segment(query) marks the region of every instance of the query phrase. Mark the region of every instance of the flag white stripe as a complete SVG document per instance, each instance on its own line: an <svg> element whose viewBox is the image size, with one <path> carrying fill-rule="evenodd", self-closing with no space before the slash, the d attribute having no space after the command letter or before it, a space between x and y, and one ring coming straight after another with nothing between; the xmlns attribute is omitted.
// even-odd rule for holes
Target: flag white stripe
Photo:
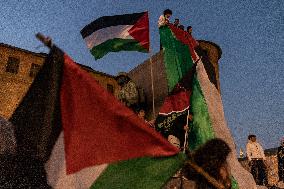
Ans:
<svg viewBox="0 0 284 189"><path fill-rule="evenodd" d="M223 108L221 96L219 92L213 83L211 83L209 79L206 71L202 62L200 61L197 65L196 71L199 83L205 99L207 105L210 118L212 125L214 131L215 137L220 138L227 142L230 147L232 151L229 156L227 161L231 169L232 174L237 181L240 189L252 189L256 188L254 180L251 174L243 168L237 159L237 154L234 141L226 121Z"/></svg>
<svg viewBox="0 0 284 189"><path fill-rule="evenodd" d="M62 131L54 147L50 158L46 164L45 163L45 168L47 173L47 177L48 183L52 188L57 189L67 188L70 189L84 189L89 188L106 168L107 168L108 164L104 164L87 168L73 174L67 175L66 172L66 165L64 147L64 140L63 133Z"/></svg>
<svg viewBox="0 0 284 189"><path fill-rule="evenodd" d="M86 43L88 48L91 49L95 46L96 46L110 39L118 38L123 39L134 39L129 33L128 31L134 26L132 25L120 25L116 26L112 26L98 30L92 33L92 34L85 38L84 39Z"/></svg>

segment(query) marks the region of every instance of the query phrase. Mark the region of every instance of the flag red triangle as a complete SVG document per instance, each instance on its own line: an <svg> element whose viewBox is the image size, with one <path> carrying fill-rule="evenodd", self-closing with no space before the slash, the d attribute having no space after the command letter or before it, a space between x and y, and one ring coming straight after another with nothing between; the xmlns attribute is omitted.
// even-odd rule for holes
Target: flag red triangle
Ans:
<svg viewBox="0 0 284 189"><path fill-rule="evenodd" d="M149 23L148 12L144 12L146 13L136 22L132 28L128 31L131 36L141 44L141 46L142 46L149 51L150 42L149 39Z"/></svg>
<svg viewBox="0 0 284 189"><path fill-rule="evenodd" d="M198 46L198 42L190 35L187 32L180 29L176 27L172 24L169 24L169 27L175 36L177 40L181 41L184 45L185 44L189 46L190 53L194 61L198 60L197 59L197 57L194 51L194 49Z"/></svg>
<svg viewBox="0 0 284 189"><path fill-rule="evenodd" d="M173 146L157 132L148 126L145 122L138 118L134 112L119 102L116 98L97 83L93 76L83 70L66 55L63 70L63 75L60 96L61 111L64 134L64 138L67 167L67 174L73 173L87 167L99 164L115 162L116 161L146 156L168 156L178 153L178 149Z"/></svg>

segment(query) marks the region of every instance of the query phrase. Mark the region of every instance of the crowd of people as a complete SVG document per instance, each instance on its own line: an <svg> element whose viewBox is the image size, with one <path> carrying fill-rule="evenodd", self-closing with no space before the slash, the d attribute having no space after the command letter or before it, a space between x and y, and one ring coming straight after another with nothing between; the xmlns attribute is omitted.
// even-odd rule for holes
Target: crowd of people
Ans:
<svg viewBox="0 0 284 189"><path fill-rule="evenodd" d="M159 28L163 26L165 26L169 24L170 24L170 18L172 15L172 10L168 9L167 9L165 10L164 10L162 15L159 18L158 22L158 26ZM180 20L179 18L175 18L173 25L178 28L184 31L185 30L185 26L181 24L180 25ZM192 36L192 30L193 32L192 26L187 26L186 31L189 36ZM160 50L162 50L162 46L160 42Z"/></svg>
<svg viewBox="0 0 284 189"><path fill-rule="evenodd" d="M166 9L165 11L164 9L163 15L160 16L158 22L158 27L161 27L166 25L170 23L170 20L169 20L172 15L172 11L170 9ZM176 27L182 29L180 30L185 30L185 26L181 24L180 25L180 21L179 18L175 18L175 20L173 24ZM186 30L190 36L191 34L192 36L192 26L187 26Z"/></svg>

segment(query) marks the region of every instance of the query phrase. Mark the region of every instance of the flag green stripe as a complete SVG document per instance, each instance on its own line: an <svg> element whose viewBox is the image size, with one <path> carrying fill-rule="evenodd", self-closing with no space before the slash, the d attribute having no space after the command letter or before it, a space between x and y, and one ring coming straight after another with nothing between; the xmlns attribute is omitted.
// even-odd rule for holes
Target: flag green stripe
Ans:
<svg viewBox="0 0 284 189"><path fill-rule="evenodd" d="M116 189L120 188L127 189L145 189L143 188L152 189L157 189L161 188L174 173L181 167L182 163L185 159L185 154L180 154L175 156L163 158L139 158L120 162L116 164L110 164L104 172L94 183L90 189Z"/></svg>
<svg viewBox="0 0 284 189"><path fill-rule="evenodd" d="M162 27L159 29L160 35L161 43L164 50L164 61L165 65L168 84L168 88L169 92L173 89L176 84L182 79L191 67L192 67L193 63L189 49L189 47L178 40L175 37L171 31L168 27Z"/></svg>
<svg viewBox="0 0 284 189"><path fill-rule="evenodd" d="M200 84L197 78L195 77L194 76L193 85L193 89L191 97L191 102L190 111L192 112L193 116L193 121L191 127L191 131L189 135L189 146L191 150L194 150L207 141L214 138L214 132L210 118L207 105L201 89Z"/></svg>
<svg viewBox="0 0 284 189"><path fill-rule="evenodd" d="M105 42L93 47L90 51L93 56L94 56L96 60L101 58L105 55L110 52L129 51L136 51L143 52L147 53L148 51L144 47L143 48L139 42L133 39L123 39L116 38L105 41Z"/></svg>

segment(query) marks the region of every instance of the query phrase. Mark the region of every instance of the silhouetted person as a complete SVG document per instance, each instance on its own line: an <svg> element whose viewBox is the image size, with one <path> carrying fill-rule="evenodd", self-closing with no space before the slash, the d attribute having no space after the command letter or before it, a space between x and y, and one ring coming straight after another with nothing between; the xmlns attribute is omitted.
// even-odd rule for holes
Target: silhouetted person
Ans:
<svg viewBox="0 0 284 189"><path fill-rule="evenodd" d="M181 28L179 29L184 30L184 25L179 25L178 28Z"/></svg>
<svg viewBox="0 0 284 189"><path fill-rule="evenodd" d="M231 185L238 185L232 177L226 160L231 150L227 143L221 139L215 139L210 140L200 147L192 154L190 162L192 163L191 165L188 161L183 171L185 175L190 181L194 181L195 185L194 189L218 189L214 185L212 180L222 186L226 189L235 188ZM202 169L202 172L197 170L193 165L197 165L198 167ZM210 178L206 177L203 173L207 173ZM232 184L232 179L234 181Z"/></svg>
<svg viewBox="0 0 284 189"><path fill-rule="evenodd" d="M187 32L191 37L192 33L192 26L188 26L186 32L187 30Z"/></svg>
<svg viewBox="0 0 284 189"><path fill-rule="evenodd" d="M179 24L179 20L180 19L176 18L173 25L176 27L178 27L180 23Z"/></svg>

